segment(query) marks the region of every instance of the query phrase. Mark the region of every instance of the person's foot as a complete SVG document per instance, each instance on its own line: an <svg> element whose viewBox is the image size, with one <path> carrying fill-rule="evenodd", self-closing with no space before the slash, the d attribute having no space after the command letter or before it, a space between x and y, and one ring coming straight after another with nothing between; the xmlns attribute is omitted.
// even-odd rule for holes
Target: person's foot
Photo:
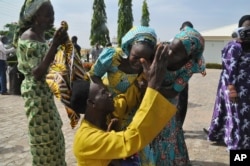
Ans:
<svg viewBox="0 0 250 166"><path fill-rule="evenodd" d="M209 131L205 128L203 128L203 131L206 132L204 133L208 135Z"/></svg>
<svg viewBox="0 0 250 166"><path fill-rule="evenodd" d="M7 92L3 92L3 93L0 94L2 95L11 95Z"/></svg>

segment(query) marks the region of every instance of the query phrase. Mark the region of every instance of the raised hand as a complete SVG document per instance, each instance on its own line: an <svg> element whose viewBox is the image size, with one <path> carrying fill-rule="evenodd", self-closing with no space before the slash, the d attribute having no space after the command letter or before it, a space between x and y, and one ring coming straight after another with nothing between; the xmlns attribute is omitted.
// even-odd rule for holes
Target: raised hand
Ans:
<svg viewBox="0 0 250 166"><path fill-rule="evenodd" d="M167 64L168 48L168 46L167 45L159 44L156 50L155 54L154 59L151 65L145 59L141 58L140 60L142 64L143 68L143 72L144 72L148 81L148 87L150 87L154 89L159 90L162 84L167 67L166 68Z"/></svg>
<svg viewBox="0 0 250 166"><path fill-rule="evenodd" d="M69 40L69 38L67 32L68 26L66 22L64 21L61 22L61 27L55 32L52 43L47 53L44 57L43 61L41 61L41 62L38 66L33 69L33 72L32 72L36 80L40 80L45 76L52 61L53 61L57 51L58 46L62 45L63 44Z"/></svg>
<svg viewBox="0 0 250 166"><path fill-rule="evenodd" d="M67 33L68 27L68 25L66 21L62 21L61 23L61 27L56 31L53 38L53 43L51 44L56 44L54 45L58 46L65 43L65 42L69 40L69 37Z"/></svg>

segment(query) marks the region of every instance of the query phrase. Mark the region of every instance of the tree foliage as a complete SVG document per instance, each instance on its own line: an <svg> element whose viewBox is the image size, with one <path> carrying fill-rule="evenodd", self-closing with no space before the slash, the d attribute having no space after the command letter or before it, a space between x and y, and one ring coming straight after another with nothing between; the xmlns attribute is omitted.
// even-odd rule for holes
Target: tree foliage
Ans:
<svg viewBox="0 0 250 166"><path fill-rule="evenodd" d="M13 41L14 35L16 34L14 34L17 28L18 28L18 24L14 22L12 23L8 23L4 26L5 27L3 28L7 30L3 30L0 31L0 35L3 35L7 37L10 43L14 42ZM48 40L52 38L53 38L53 36L56 30L54 26L53 29L52 27L49 31L45 32L45 39Z"/></svg>
<svg viewBox="0 0 250 166"><path fill-rule="evenodd" d="M4 29L7 29L5 30L0 31L0 35L6 36L11 44L13 42L14 34L15 31L18 26L18 24L16 23L7 23L4 27Z"/></svg>
<svg viewBox="0 0 250 166"><path fill-rule="evenodd" d="M106 11L105 10L106 6L104 2L104 0L94 0L93 5L93 14L91 22L91 28L90 39L90 43L91 45L95 45L95 43L98 43L104 46L106 43L106 36L109 36L109 31L106 25L107 21Z"/></svg>
<svg viewBox="0 0 250 166"><path fill-rule="evenodd" d="M119 8L118 15L118 29L117 40L119 47L121 44L121 40L124 35L131 29L133 25L133 21L132 6L132 0L119 0L118 4Z"/></svg>
<svg viewBox="0 0 250 166"><path fill-rule="evenodd" d="M149 15L150 15L148 10L148 6L146 0L144 0L143 3L142 10L141 25L144 26L149 26L149 22L150 20Z"/></svg>

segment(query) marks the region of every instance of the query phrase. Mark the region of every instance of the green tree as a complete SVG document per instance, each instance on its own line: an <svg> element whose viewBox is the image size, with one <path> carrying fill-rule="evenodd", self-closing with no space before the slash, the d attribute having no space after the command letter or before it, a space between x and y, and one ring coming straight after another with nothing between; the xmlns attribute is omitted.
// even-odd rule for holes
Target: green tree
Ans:
<svg viewBox="0 0 250 166"><path fill-rule="evenodd" d="M6 36L8 39L8 44L9 44L13 43L14 35L16 34L14 34L16 30L18 27L18 23L14 22L12 23L8 23L4 26L4 30L0 30L0 35ZM12 53L11 52L12 56L9 56L7 60L8 65L12 66L13 65L17 63L17 60L16 53ZM50 31L45 32L45 39L48 40L52 38L56 30L54 27L49 30ZM11 45L7 46L7 47L11 47L9 46Z"/></svg>
<svg viewBox="0 0 250 166"><path fill-rule="evenodd" d="M13 42L14 34L17 28L18 28L18 24L15 22L11 23L9 23L4 26L4 29L7 29L5 30L0 30L0 35L2 35L6 36L9 40L10 44L11 43ZM53 37L54 34L56 30L54 27L49 30L50 31L45 32L45 39L47 40Z"/></svg>
<svg viewBox="0 0 250 166"><path fill-rule="evenodd" d="M14 42L13 41L14 33L16 29L18 26L18 24L14 22L15 23L9 23L4 26L5 27L3 28L7 30L3 30L0 31L0 35L2 35L6 36L9 40L10 43Z"/></svg>
<svg viewBox="0 0 250 166"><path fill-rule="evenodd" d="M121 40L124 35L131 29L133 25L133 21L132 6L132 0L119 0L118 4L119 8L118 15L118 29L117 40L119 47L121 44Z"/></svg>
<svg viewBox="0 0 250 166"><path fill-rule="evenodd" d="M106 11L105 10L106 6L105 5L104 0L94 0L93 5L93 14L91 22L91 27L90 40L90 44L92 45L96 45L94 44L98 43L104 46L106 43L106 36L109 36L109 31L106 25L107 21Z"/></svg>
<svg viewBox="0 0 250 166"><path fill-rule="evenodd" d="M150 20L149 15L150 15L148 10L148 6L146 0L144 0L143 3L142 10L141 25L144 26L149 26L149 22Z"/></svg>

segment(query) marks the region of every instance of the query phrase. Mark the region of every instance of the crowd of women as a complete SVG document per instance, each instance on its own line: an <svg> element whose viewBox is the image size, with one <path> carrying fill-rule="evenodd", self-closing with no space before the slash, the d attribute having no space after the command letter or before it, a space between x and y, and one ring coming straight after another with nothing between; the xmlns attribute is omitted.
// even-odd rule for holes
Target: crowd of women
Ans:
<svg viewBox="0 0 250 166"><path fill-rule="evenodd" d="M134 26L122 38L121 47L105 47L89 72L85 71L80 63L79 54L74 47L67 32L68 24L63 21L61 27L55 32L52 43L48 46L45 39L45 32L54 26L54 11L50 0L25 0L20 15L19 28L16 34L15 43L17 48L18 68L25 76L21 86L21 92L25 102L25 112L28 119L28 132L33 165L66 165L65 156L65 144L62 129L62 121L55 104L53 95L59 98L65 106L73 128L79 123L80 126L76 133L74 143L74 152L78 165L151 165L166 166L181 165L185 166L191 164L189 158L180 119L176 105L178 101L178 94L183 90L194 73L200 73L205 71L205 63L203 55L204 47L204 40L200 33L192 27L188 26L182 27L181 31L175 35L172 41L168 43L157 43L157 34L153 28L142 26ZM249 148L249 140L244 139L249 136L249 126L244 122L247 114L249 120L248 110L244 106L239 106L240 114L233 113L237 118L231 125L233 129L236 123L239 127L234 130L240 129L244 134L236 133L240 142L234 142L230 148ZM233 52L230 45L224 50L224 54L230 50L230 57L236 52L235 59L245 60L246 56L240 56L245 50L241 48L241 43L234 41ZM242 86L236 85L236 75L232 75L229 89L240 92ZM218 134L213 123L210 129L209 139L213 140L213 131ZM246 106L248 98L242 98L240 103ZM238 26L250 26L248 17L248 23L243 22ZM79 122L81 113L84 117L80 125ZM225 88L228 84L226 81L222 83ZM248 45L244 46L248 51Z"/></svg>

